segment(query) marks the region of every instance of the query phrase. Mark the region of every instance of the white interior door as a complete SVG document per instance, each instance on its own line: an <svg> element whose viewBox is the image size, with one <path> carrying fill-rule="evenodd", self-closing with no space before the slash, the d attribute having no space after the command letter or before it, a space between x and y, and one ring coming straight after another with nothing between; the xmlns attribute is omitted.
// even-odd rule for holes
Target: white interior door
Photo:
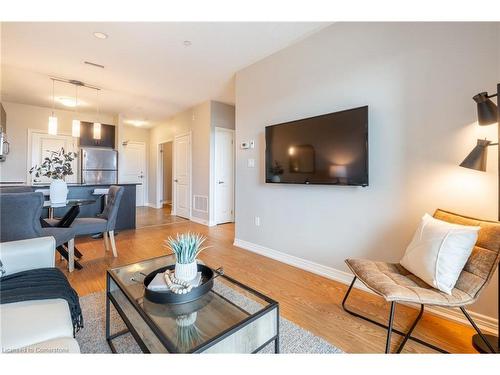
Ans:
<svg viewBox="0 0 500 375"><path fill-rule="evenodd" d="M234 131L222 128L216 128L215 131L215 218L217 224L225 223L234 221Z"/></svg>
<svg viewBox="0 0 500 375"><path fill-rule="evenodd" d="M128 142L122 149L122 153L119 165L118 166L119 169L120 183L136 183L136 206L144 206L145 204L146 183L147 179L146 172L146 150L145 143L141 142Z"/></svg>
<svg viewBox="0 0 500 375"><path fill-rule="evenodd" d="M50 135L42 132L32 131L30 136L31 148L31 162L28 169L36 165L40 165L45 157L49 157L52 151L58 151L62 148L64 148L65 152L77 152L76 140L70 135ZM76 183L78 180L78 162L76 158L72 163L73 175L70 175L65 178L66 183ZM45 177L41 177L35 182L45 183L50 183L52 179ZM28 175L27 181L34 182L34 175Z"/></svg>
<svg viewBox="0 0 500 375"><path fill-rule="evenodd" d="M174 169L173 173L174 177L174 207L173 207L175 215L190 219L191 210L191 133L175 137L173 155L174 153Z"/></svg>

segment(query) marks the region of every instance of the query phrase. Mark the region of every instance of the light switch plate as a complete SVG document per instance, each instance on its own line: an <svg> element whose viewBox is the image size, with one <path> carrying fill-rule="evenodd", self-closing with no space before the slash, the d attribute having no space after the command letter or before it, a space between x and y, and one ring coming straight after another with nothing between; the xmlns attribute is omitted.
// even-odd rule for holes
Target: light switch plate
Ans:
<svg viewBox="0 0 500 375"><path fill-rule="evenodd" d="M247 162L248 169L249 168L254 168L255 166L255 159L251 158L249 158Z"/></svg>

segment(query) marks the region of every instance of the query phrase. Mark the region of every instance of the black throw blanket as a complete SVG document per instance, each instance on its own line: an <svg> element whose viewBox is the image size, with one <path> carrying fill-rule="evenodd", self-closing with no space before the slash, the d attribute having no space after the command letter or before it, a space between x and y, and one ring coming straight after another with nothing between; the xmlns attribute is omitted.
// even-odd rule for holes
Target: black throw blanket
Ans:
<svg viewBox="0 0 500 375"><path fill-rule="evenodd" d="M74 334L83 327L83 319L79 302L79 298L77 293L71 286L63 273L58 268L41 268L21 272L1 277L0 278L0 303L3 304L32 300L54 299L58 298L65 299L68 303L72 320Z"/></svg>

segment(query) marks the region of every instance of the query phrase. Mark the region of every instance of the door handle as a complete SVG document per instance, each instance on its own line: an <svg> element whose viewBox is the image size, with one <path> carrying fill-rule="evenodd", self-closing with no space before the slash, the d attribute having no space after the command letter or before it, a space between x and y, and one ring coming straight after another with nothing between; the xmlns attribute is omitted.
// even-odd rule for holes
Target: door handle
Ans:
<svg viewBox="0 0 500 375"><path fill-rule="evenodd" d="M225 182L223 181L218 181L218 184L223 184Z"/></svg>
<svg viewBox="0 0 500 375"><path fill-rule="evenodd" d="M138 177L142 179L142 178L145 176L142 175L138 176Z"/></svg>
<svg viewBox="0 0 500 375"><path fill-rule="evenodd" d="M173 181L177 183L179 181L177 179L173 179L175 180Z"/></svg>

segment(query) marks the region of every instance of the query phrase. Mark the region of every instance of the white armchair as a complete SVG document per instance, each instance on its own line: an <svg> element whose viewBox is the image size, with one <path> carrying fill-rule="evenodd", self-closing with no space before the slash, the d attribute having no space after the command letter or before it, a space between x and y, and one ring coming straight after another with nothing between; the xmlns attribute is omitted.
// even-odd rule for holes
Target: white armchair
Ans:
<svg viewBox="0 0 500 375"><path fill-rule="evenodd" d="M73 337L73 328L70 311L65 299L51 299L19 302L0 305L0 348L3 353L11 352L22 353L79 353L79 345ZM0 243L0 257L2 272L6 275L22 271L39 268L54 267L55 253L55 239L51 236L31 239Z"/></svg>

